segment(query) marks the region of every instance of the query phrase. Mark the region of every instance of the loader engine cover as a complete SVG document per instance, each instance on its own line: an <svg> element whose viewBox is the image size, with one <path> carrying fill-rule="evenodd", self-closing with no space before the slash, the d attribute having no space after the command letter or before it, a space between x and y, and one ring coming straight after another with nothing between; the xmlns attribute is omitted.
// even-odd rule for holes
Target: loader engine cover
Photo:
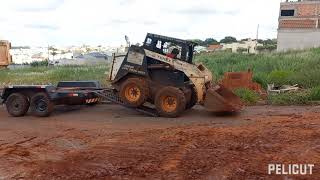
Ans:
<svg viewBox="0 0 320 180"><path fill-rule="evenodd" d="M116 82L123 78L124 77L129 74L132 74L140 76L148 76L147 66L145 52L143 48L136 46L131 46L129 49L129 50L122 63L118 72L111 72L113 73L117 74L116 75L115 79L112 81Z"/></svg>

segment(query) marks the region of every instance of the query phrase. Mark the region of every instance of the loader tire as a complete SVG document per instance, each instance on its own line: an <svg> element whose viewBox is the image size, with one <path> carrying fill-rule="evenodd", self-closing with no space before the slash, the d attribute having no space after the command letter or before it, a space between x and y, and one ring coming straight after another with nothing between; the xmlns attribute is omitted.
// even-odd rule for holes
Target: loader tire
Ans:
<svg viewBox="0 0 320 180"><path fill-rule="evenodd" d="M147 100L149 96L149 88L147 82L142 78L129 78L122 83L120 87L120 97L123 102L127 105L131 107L138 107L144 104Z"/></svg>
<svg viewBox="0 0 320 180"><path fill-rule="evenodd" d="M186 106L186 99L184 94L180 89L173 87L165 87L161 89L156 93L155 101L155 105L157 110L160 115L164 117L173 118L177 117L182 114L185 110Z"/></svg>
<svg viewBox="0 0 320 180"><path fill-rule="evenodd" d="M32 96L30 106L32 115L40 117L47 117L50 115L54 108L54 104L51 101L46 93L38 93Z"/></svg>
<svg viewBox="0 0 320 180"><path fill-rule="evenodd" d="M13 93L7 98L6 103L6 107L9 114L14 117L20 117L25 115L28 111L30 104L27 97L22 94L18 93Z"/></svg>
<svg viewBox="0 0 320 180"><path fill-rule="evenodd" d="M191 109L197 104L198 100L198 99L196 91L192 88L191 95L191 97L189 101L187 102L186 109L187 110Z"/></svg>

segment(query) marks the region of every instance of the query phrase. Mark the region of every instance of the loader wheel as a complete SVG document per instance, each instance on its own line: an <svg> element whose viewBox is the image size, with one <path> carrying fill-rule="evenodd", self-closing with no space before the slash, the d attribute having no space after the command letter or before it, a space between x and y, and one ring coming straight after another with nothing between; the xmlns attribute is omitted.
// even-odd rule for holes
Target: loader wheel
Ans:
<svg viewBox="0 0 320 180"><path fill-rule="evenodd" d="M146 101L149 95L149 89L147 84L145 80L141 78L129 78L122 83L120 89L120 96L123 102L129 106L132 107L138 107L144 104Z"/></svg>
<svg viewBox="0 0 320 180"><path fill-rule="evenodd" d="M27 97L19 93L13 93L7 98L6 103L6 107L9 114L15 117L19 117L24 116L27 112L29 108L30 104Z"/></svg>
<svg viewBox="0 0 320 180"><path fill-rule="evenodd" d="M189 101L187 103L186 108L187 110L191 109L196 105L198 100L197 95L197 94L193 88L192 90L191 97Z"/></svg>
<svg viewBox="0 0 320 180"><path fill-rule="evenodd" d="M32 95L31 102L31 106L30 104L31 111L34 116L42 117L46 117L50 115L53 110L54 106L53 104L46 93L38 93L33 96Z"/></svg>
<svg viewBox="0 0 320 180"><path fill-rule="evenodd" d="M155 105L157 110L161 116L166 117L173 118L177 117L185 110L186 106L186 99L183 92L179 89L174 87L164 87L156 94L155 101Z"/></svg>

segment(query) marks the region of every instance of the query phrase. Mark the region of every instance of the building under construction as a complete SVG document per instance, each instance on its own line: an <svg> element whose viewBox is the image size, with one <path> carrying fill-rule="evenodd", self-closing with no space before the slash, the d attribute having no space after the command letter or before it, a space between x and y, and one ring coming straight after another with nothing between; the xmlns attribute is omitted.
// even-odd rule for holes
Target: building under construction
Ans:
<svg viewBox="0 0 320 180"><path fill-rule="evenodd" d="M320 24L319 26L320 18L320 0L305 0L291 1L285 0L287 1L281 2L278 32L278 51L286 51L292 49L305 49L317 47L320 47Z"/></svg>

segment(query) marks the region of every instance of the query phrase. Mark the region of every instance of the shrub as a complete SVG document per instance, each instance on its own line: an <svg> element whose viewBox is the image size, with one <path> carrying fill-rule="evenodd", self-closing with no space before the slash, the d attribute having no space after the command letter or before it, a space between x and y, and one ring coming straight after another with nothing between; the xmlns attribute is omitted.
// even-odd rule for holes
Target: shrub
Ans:
<svg viewBox="0 0 320 180"><path fill-rule="evenodd" d="M45 66L48 66L48 61L34 61L29 64L33 67Z"/></svg>
<svg viewBox="0 0 320 180"><path fill-rule="evenodd" d="M268 79L268 80L270 83L274 83L276 85L281 85L290 84L290 77L293 73L289 71L273 71L269 74Z"/></svg>
<svg viewBox="0 0 320 180"><path fill-rule="evenodd" d="M309 104L310 96L310 92L308 91L302 91L300 92L290 92L286 93L269 95L268 99L269 103L269 104L276 105L304 105Z"/></svg>
<svg viewBox="0 0 320 180"><path fill-rule="evenodd" d="M262 73L256 73L258 74L254 74L253 81L261 85L263 87L261 88L267 89L268 83L267 79L267 75Z"/></svg>
<svg viewBox="0 0 320 180"><path fill-rule="evenodd" d="M315 101L320 101L320 86L318 86L316 87L311 89L310 96L310 100Z"/></svg>
<svg viewBox="0 0 320 180"><path fill-rule="evenodd" d="M243 102L248 105L253 105L257 103L260 98L258 94L251 90L244 88L239 88L234 91L235 94L240 97Z"/></svg>

